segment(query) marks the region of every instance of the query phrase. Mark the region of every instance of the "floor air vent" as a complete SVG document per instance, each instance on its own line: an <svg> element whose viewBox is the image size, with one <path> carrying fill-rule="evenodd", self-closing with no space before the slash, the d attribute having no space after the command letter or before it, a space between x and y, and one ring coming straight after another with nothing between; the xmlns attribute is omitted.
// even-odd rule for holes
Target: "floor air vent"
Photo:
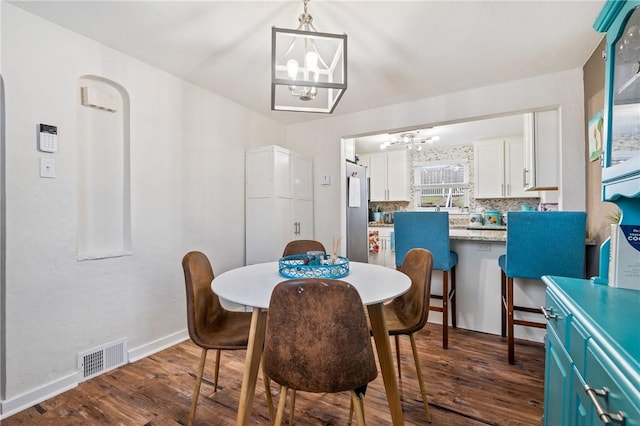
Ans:
<svg viewBox="0 0 640 426"><path fill-rule="evenodd" d="M126 339L122 339L82 353L78 354L78 359L79 381L84 381L122 365L126 363L126 349L127 351Z"/></svg>

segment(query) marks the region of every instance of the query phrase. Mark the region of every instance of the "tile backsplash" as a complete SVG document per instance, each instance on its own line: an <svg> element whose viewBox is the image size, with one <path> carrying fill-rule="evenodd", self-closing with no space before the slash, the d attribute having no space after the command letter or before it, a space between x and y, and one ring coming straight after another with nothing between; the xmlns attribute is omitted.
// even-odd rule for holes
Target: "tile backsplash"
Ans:
<svg viewBox="0 0 640 426"><path fill-rule="evenodd" d="M434 148L426 150L412 152L410 156L410 173L409 180L411 188L411 192L414 197L417 195L417 191L414 187L414 164L417 162L422 162L463 159L467 159L469 170L469 212L492 210L497 210L501 212L520 210L522 205L527 205L538 206L540 202L540 197L523 198L493 199L476 199L473 197L474 191L474 149L473 144L467 144L453 147L443 148ZM381 211L386 212L409 210L415 210L415 201L408 202L397 201L393 202L374 202L370 203L369 207L374 209L379 206ZM467 216L461 215L463 222Z"/></svg>

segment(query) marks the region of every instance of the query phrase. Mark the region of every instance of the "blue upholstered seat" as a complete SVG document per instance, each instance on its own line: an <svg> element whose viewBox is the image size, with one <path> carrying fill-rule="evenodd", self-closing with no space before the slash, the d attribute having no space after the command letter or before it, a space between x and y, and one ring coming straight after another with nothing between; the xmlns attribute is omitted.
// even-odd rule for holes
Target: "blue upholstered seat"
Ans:
<svg viewBox="0 0 640 426"><path fill-rule="evenodd" d="M538 308L531 308L513 305L513 278L540 279L545 275L583 278L585 273L586 212L571 212L567 211L549 212L507 212L507 233L506 254L499 257L498 262L501 272L502 314L502 337L508 337L508 357L511 364L515 362L514 352L513 325L523 325L544 328L546 324L518 320L513 317L513 311L540 312Z"/></svg>
<svg viewBox="0 0 640 426"><path fill-rule="evenodd" d="M456 328L455 281L455 267L458 262L458 256L456 252L450 250L449 231L449 220L447 212L394 212L395 254L397 268L401 266L408 251L414 248L423 248L429 250L433 256L433 269L443 271L443 296L431 294L432 298L442 298L442 306L430 306L430 310L442 312L443 322L443 347L448 348L448 307L450 301L451 309L451 325ZM451 276L451 284L449 287L449 272Z"/></svg>

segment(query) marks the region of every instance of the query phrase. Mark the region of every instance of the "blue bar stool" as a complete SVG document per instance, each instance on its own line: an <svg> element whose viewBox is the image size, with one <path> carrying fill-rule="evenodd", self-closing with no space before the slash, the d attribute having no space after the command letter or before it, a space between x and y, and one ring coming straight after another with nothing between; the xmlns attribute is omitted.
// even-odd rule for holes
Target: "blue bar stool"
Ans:
<svg viewBox="0 0 640 426"><path fill-rule="evenodd" d="M443 290L442 295L431 294L430 298L442 299L442 306L429 305L429 310L442 312L443 340L443 348L448 348L448 320L449 304L451 309L451 327L456 328L456 313L455 290L456 286L455 267L458 262L458 254L450 250L449 231L449 221L447 212L394 212L395 250L396 266L400 268L408 251L414 248L423 248L429 250L433 256L433 269L443 271ZM449 274L451 278L449 287Z"/></svg>
<svg viewBox="0 0 640 426"><path fill-rule="evenodd" d="M519 311L541 314L541 309L514 305L513 278L519 278L540 280L543 275L549 275L578 278L584 278L585 266L586 212L520 212L507 212L507 231L506 254L499 257L498 262L501 269L501 327L502 337L508 337L508 360L510 364L515 364L514 343L514 325L542 328L546 328L546 322L537 322L514 318L514 311Z"/></svg>

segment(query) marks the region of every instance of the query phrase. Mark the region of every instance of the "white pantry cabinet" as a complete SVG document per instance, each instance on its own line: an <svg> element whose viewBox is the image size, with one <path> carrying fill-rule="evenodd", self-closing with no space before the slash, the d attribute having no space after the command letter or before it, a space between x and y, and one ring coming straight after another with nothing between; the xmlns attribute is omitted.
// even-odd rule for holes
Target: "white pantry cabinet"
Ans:
<svg viewBox="0 0 640 426"><path fill-rule="evenodd" d="M283 249L289 241L299 239L313 239L313 173L312 160L282 147L272 145L248 150L245 154L245 221L246 265L277 260L282 256Z"/></svg>
<svg viewBox="0 0 640 426"><path fill-rule="evenodd" d="M558 110L552 110L535 112L524 114L524 181L526 190L558 190L558 160L559 138L559 125Z"/></svg>
<svg viewBox="0 0 640 426"><path fill-rule="evenodd" d="M396 150L369 154L368 162L368 175L370 178L370 201L410 201L408 158L406 150Z"/></svg>
<svg viewBox="0 0 640 426"><path fill-rule="evenodd" d="M521 137L514 136L502 138L483 140L474 142L475 169L474 174L474 190L475 198L530 198L539 196L536 192L525 192L523 176L524 164L524 143Z"/></svg>

